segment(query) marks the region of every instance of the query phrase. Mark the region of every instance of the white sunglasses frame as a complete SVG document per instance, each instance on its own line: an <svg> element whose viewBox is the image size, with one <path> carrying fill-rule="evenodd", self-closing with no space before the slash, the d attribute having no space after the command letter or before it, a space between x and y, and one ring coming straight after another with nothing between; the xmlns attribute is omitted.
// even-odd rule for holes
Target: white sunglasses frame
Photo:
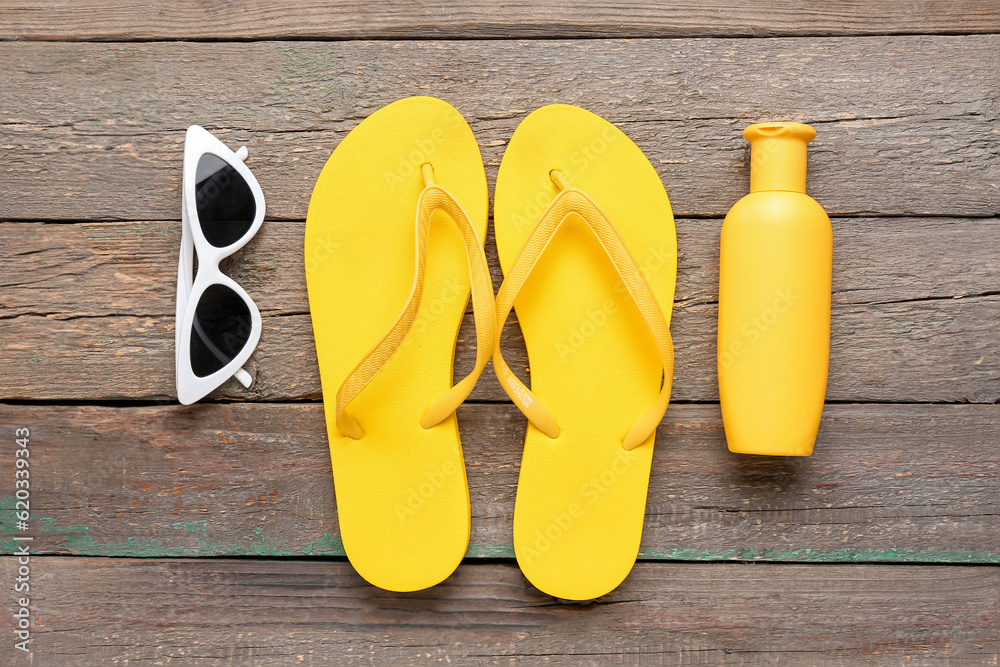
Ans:
<svg viewBox="0 0 1000 667"><path fill-rule="evenodd" d="M256 179L244 163L249 153L245 146L234 152L208 131L196 124L187 129L184 151L182 181L182 231L178 272L175 323L175 364L177 396L180 403L186 405L193 404L234 376L245 387L250 388L252 377L242 367L254 351L260 339L262 324L259 309L244 289L219 269L220 262L240 249L257 233L264 219L265 205L263 193ZM200 225L195 198L195 181L199 159L206 153L222 159L244 179L253 194L255 206L254 220L246 233L231 245L219 249L208 242ZM215 283L231 289L247 303L251 319L251 330L247 342L237 355L220 369L204 377L196 376L191 365L190 342L196 308L205 290ZM195 252L198 259L197 273L192 280Z"/></svg>

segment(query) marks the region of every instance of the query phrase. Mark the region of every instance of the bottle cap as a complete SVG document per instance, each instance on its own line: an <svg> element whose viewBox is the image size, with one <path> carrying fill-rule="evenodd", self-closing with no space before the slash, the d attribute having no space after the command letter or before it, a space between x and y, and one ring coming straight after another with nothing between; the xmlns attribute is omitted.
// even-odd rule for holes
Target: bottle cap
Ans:
<svg viewBox="0 0 1000 667"><path fill-rule="evenodd" d="M751 144L751 169L750 192L781 190L806 193L806 165L807 161L806 146L816 135L815 129L807 124L792 122L769 122L751 125L744 130L743 136Z"/></svg>

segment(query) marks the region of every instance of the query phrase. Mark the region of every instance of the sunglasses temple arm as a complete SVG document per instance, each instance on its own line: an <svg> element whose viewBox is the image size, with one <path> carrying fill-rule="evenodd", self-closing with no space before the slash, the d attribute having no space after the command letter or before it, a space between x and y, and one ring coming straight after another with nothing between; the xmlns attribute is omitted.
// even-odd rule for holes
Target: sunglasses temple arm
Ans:
<svg viewBox="0 0 1000 667"><path fill-rule="evenodd" d="M252 377L247 371L241 368L234 373L234 377L246 388L250 387L252 383Z"/></svg>
<svg viewBox="0 0 1000 667"><path fill-rule="evenodd" d="M241 368L233 375L245 388L249 388L252 383L252 376L245 370ZM245 162L248 156L248 150L245 146L241 146L235 153L235 157L242 162Z"/></svg>
<svg viewBox="0 0 1000 667"><path fill-rule="evenodd" d="M176 294L175 329L175 354L179 354L180 348L181 324L187 305L193 281L193 241L188 226L186 207L182 204L182 234L179 254L177 287Z"/></svg>

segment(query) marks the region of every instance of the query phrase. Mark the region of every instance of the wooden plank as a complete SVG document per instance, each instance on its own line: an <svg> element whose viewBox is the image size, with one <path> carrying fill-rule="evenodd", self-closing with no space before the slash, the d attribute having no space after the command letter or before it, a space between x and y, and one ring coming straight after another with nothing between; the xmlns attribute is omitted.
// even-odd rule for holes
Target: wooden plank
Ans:
<svg viewBox="0 0 1000 667"><path fill-rule="evenodd" d="M592 604L563 604L529 586L514 564L464 564L443 585L412 594L391 593L369 586L344 562L252 560L158 560L38 558L32 560L32 611L36 624L30 645L37 659L78 665L157 664L323 665L328 664L520 664L587 665L632 664L683 665L807 664L816 666L902 664L995 665L998 652L997 624L1000 617L1000 569L988 567L734 564L638 564L620 588ZM3 581L14 581L17 565L14 558L0 558ZM43 662L11 650L11 667ZM9 586L4 588L4 613L10 626L14 606Z"/></svg>
<svg viewBox="0 0 1000 667"><path fill-rule="evenodd" d="M937 117L996 116L995 83L1000 35L777 39L773 40L709 39L416 41L101 44L91 43L0 43L0 60L9 79L4 110L7 124L66 125L86 136L142 134L159 129L183 129L186 117L206 113L205 126L260 131L347 130L374 110L402 96L436 94L450 101L472 122L502 121L550 102L578 103L616 122L681 122L741 120L764 114L807 115L820 122L900 119L928 115ZM67 84L50 104L38 105L52 84Z"/></svg>
<svg viewBox="0 0 1000 667"><path fill-rule="evenodd" d="M174 315L175 276L181 228L177 221L60 224L0 222L0 265L9 268L0 278L0 320L25 315L51 316L57 319L116 315L157 316ZM839 306L937 299L959 299L994 291L1000 283L1000 261L991 242L1000 236L1000 219L931 217L833 218L835 245L833 302ZM247 246L222 267L251 294L264 316L286 316L308 312L303 253L304 221L267 221ZM678 274L676 301L686 305L708 305L718 300L718 248L722 219L677 218ZM491 224L485 250L496 290L502 281Z"/></svg>
<svg viewBox="0 0 1000 667"><path fill-rule="evenodd" d="M5 3L0 12L0 39L65 40L276 39L385 39L468 38L623 37L829 35L1000 32L1000 10L988 0L961 0L942 4L926 0L904 3L860 3L838 0L812 5L786 0L769 3L766 9L749 0L723 0L654 4L631 0L615 3L582 2L569 5L552 0L529 3L503 3L409 0L376 4L356 2L329 4L253 0L241 3L238 10L221 1L195 2L112 3L107 0L83 0L69 4L56 0L19 0Z"/></svg>
<svg viewBox="0 0 1000 667"><path fill-rule="evenodd" d="M999 178L995 136L1000 135L996 119L973 115L961 119L926 116L900 119L818 122L806 116L797 118L819 127L820 137L811 144L809 191L833 215L925 215L990 216L1000 211L1000 198L992 186ZM0 134L0 220L176 220L179 216L183 127L143 134L91 135L68 127L8 126ZM639 120L621 124L658 169L677 216L722 217L749 188L749 156L740 132L752 121L729 118L685 123ZM249 163L265 192L268 218L303 221L316 178L344 131L258 131L246 130L220 135L235 146L249 145L252 157ZM515 117L473 125L484 156L491 193L505 144L526 112ZM210 113L184 115L178 126L214 117Z"/></svg>
<svg viewBox="0 0 1000 667"><path fill-rule="evenodd" d="M0 398L24 400L167 400L174 396L173 305L179 230L176 222L68 224L0 223L0 264L7 267L0 304ZM833 331L829 401L995 402L1000 399L997 365L985 362L1000 355L995 323L1000 319L1000 261L993 249L1000 227L998 219L898 218L836 218ZM230 265L237 280L246 287L265 313L264 335L249 365L257 380L249 391L231 380L213 398L268 400L317 400L321 394L301 259L303 223L268 221L257 238ZM715 346L719 220L679 219L679 290L674 310L673 331L677 355L673 398L682 401L717 401ZM474 327L468 315L455 356L459 377L471 370L475 357ZM510 320L502 338L509 362L523 369L529 365L515 318ZM506 397L489 368L473 393L473 400L506 401ZM492 241L486 243L497 289L501 281Z"/></svg>
<svg viewBox="0 0 1000 667"><path fill-rule="evenodd" d="M986 360L998 358L996 324L1000 319L1000 297L994 293L963 298L837 306L833 312L830 374L826 400L836 401L996 403L1000 398L997 367ZM0 398L22 400L172 400L175 396L173 333L173 316L105 316L65 320L27 315L2 321L0 371L4 379ZM321 391L309 314L265 317L261 342L246 366L256 380L249 390L230 380L211 395L211 400L224 399L277 401L319 399ZM674 401L718 401L716 378L716 305L676 305L672 325L676 356L673 393ZM529 378L528 361L516 319L510 318L501 336L507 363ZM471 318L467 313L456 352L456 377L463 377L475 363L475 342ZM507 400L489 367L472 394L471 400Z"/></svg>
<svg viewBox="0 0 1000 667"><path fill-rule="evenodd" d="M827 405L815 455L802 459L738 456L727 452L718 405L672 405L658 433L648 499L641 558L659 560L852 561L1000 563L1000 449L1000 405ZM1 551L13 552L13 535L33 535L32 549L41 553L110 556L342 556L322 408L318 403L127 407L3 405L5 428L28 427L31 432L32 521L28 533L15 531L13 512L0 511ZM525 421L512 405L466 405L459 411L472 507L471 557L512 557L511 525ZM14 509L12 474L3 485L3 510ZM13 447L0 448L0 469L13 470Z"/></svg>
<svg viewBox="0 0 1000 667"><path fill-rule="evenodd" d="M435 94L455 104L471 123L482 148L491 184L506 141L525 114L546 103L578 103L621 125L647 154L663 179L678 216L721 216L748 188L747 150L741 130L755 120L781 118L817 123L819 134L810 151L810 192L833 214L995 215L1000 209L996 89L1000 88L1000 35L759 40L516 41L294 43L164 43L131 45L0 43L0 66L8 75L0 132L0 219L73 220L177 220L183 129L194 121L218 130L225 141L249 144L252 166L267 196L270 217L303 220L315 177L334 146L359 120L388 102L413 94Z"/></svg>

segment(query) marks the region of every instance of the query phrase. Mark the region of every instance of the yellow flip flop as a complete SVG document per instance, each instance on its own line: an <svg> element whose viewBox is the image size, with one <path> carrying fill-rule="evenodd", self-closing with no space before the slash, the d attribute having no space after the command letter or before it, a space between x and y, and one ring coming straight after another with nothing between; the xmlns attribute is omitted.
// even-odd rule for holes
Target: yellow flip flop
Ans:
<svg viewBox="0 0 1000 667"><path fill-rule="evenodd" d="M455 410L467 397L494 350L497 336L492 284L483 249L488 217L488 190L480 151L469 126L456 109L436 98L417 97L400 100L372 113L339 143L318 178L308 209L304 247L307 286L323 392L341 537L348 559L365 580L381 588L402 592L427 588L448 578L466 553L470 534L470 501ZM471 289L477 336L477 362L473 373L452 386L454 350Z"/></svg>
<svg viewBox="0 0 1000 667"><path fill-rule="evenodd" d="M523 573L536 588L556 597L578 600L595 598L617 588L632 568L640 545L655 430L668 407L674 356L669 329L676 279L676 235L670 203L656 171L638 147L614 125L585 110L569 105L550 105L531 113L517 128L503 156L495 187L494 219L497 248L505 278L495 302L500 327L515 306L530 360L531 390L522 384L504 361L498 345L493 361L500 384L529 420L516 495L513 532L515 554Z"/></svg>

